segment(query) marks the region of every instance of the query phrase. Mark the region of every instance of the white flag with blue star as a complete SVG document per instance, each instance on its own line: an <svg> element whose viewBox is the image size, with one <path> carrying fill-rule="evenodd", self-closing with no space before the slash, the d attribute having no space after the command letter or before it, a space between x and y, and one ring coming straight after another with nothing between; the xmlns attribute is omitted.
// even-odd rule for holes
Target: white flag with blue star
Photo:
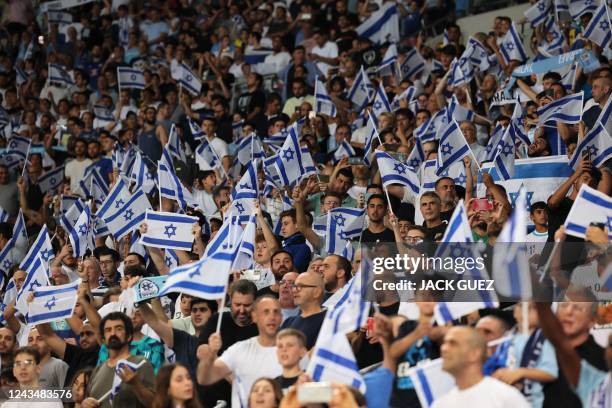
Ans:
<svg viewBox="0 0 612 408"><path fill-rule="evenodd" d="M398 58L398 52L396 44L393 43L388 46L380 64L379 65L377 71L380 76L396 76L398 69L398 64L397 66Z"/></svg>
<svg viewBox="0 0 612 408"><path fill-rule="evenodd" d="M526 10L524 12L525 17L531 22L533 26L537 26L544 22L547 17L548 17L552 10L552 5L551 0L538 0L533 6Z"/></svg>
<svg viewBox="0 0 612 408"><path fill-rule="evenodd" d="M594 42L604 49L608 48L612 35L611 22L606 2L604 0L595 12L584 32L584 37Z"/></svg>
<svg viewBox="0 0 612 408"><path fill-rule="evenodd" d="M100 168L92 165L87 168L83 180L79 181L80 190L86 198L93 198L96 204L100 205L106 197L109 191L108 184L100 173Z"/></svg>
<svg viewBox="0 0 612 408"><path fill-rule="evenodd" d="M364 163L370 167L373 153L373 143L375 138L378 139L379 143L382 144L376 125L371 114L370 114L367 121L366 128L365 136L364 157Z"/></svg>
<svg viewBox="0 0 612 408"><path fill-rule="evenodd" d="M22 286L17 295L15 307L19 311L24 315L27 315L28 307L27 299L30 293L34 291L37 287L48 286L50 285L48 278L48 270L45 263L37 256L35 260L30 266L30 268L27 272L26 278Z"/></svg>
<svg viewBox="0 0 612 408"><path fill-rule="evenodd" d="M295 124L290 127L288 136L283 146L277 155L276 166L281 183L285 186L291 186L298 181L304 176L312 172L309 168L312 163L312 159L308 150L305 150L300 147L297 126L296 128Z"/></svg>
<svg viewBox="0 0 612 408"><path fill-rule="evenodd" d="M378 116L383 113L391 111L391 107L384 88L381 82L376 90L376 91L372 107L372 111L370 115L374 120L375 123L378 127Z"/></svg>
<svg viewBox="0 0 612 408"><path fill-rule="evenodd" d="M506 132L506 129L502 125L498 123L494 128L492 132L486 147L486 156L485 161L492 161L495 157L497 153L497 147L499 142Z"/></svg>
<svg viewBox="0 0 612 408"><path fill-rule="evenodd" d="M198 165L201 171L214 170L220 167L222 163L217 155L210 145L209 140L205 137L200 139L200 145L196 149L196 153L195 158Z"/></svg>
<svg viewBox="0 0 612 408"><path fill-rule="evenodd" d="M23 214L22 210L20 209L13 227L13 234L11 239L14 248L25 253L28 249L29 245L26 224Z"/></svg>
<svg viewBox="0 0 612 408"><path fill-rule="evenodd" d="M461 105L455 95L453 94L447 108L447 120L449 123L453 119L459 122L466 121L471 121L474 119L475 113L471 110Z"/></svg>
<svg viewBox="0 0 612 408"><path fill-rule="evenodd" d="M361 235L364 226L365 218L365 210L345 207L331 209L328 213L327 228L325 239L325 251L329 254L341 254L348 241L357 238Z"/></svg>
<svg viewBox="0 0 612 408"><path fill-rule="evenodd" d="M399 184L404 186L411 190L414 194L418 195L420 190L419 186L420 182L417 175L413 169L402 163L384 151L376 150L376 157L382 180L383 185L387 187L394 184Z"/></svg>
<svg viewBox="0 0 612 408"><path fill-rule="evenodd" d="M166 146L172 155L181 161L186 162L186 155L185 151L182 146L182 144L175 126L173 122L168 137L168 141Z"/></svg>
<svg viewBox="0 0 612 408"><path fill-rule="evenodd" d="M591 223L602 223L608 227L609 240L612 239L612 198L607 195L584 184L583 184L571 208L564 225L567 234L581 238L585 238L586 231Z"/></svg>
<svg viewBox="0 0 612 408"><path fill-rule="evenodd" d="M494 165L497 172L502 180L510 180L514 175L514 168L516 152L516 141L511 131L511 126L509 126L504 135L500 140L496 148L497 153L494 159Z"/></svg>
<svg viewBox="0 0 612 408"><path fill-rule="evenodd" d="M36 239L23 260L20 265L20 268L27 271L38 256L40 256L43 262L47 263L55 257L50 238L49 237L47 225L45 224L41 229Z"/></svg>
<svg viewBox="0 0 612 408"><path fill-rule="evenodd" d="M119 207L105 212L103 220L109 232L113 235L114 239L118 241L129 233L139 228L140 223L144 220L146 211L152 208L148 199L143 190L139 189L124 202L126 203L121 204L122 198L115 200L115 205L119 202Z"/></svg>
<svg viewBox="0 0 612 408"><path fill-rule="evenodd" d="M420 139L417 137L415 137L414 144L413 148L406 160L406 164L414 169L419 169L421 165L426 159L425 155Z"/></svg>
<svg viewBox="0 0 612 408"><path fill-rule="evenodd" d="M129 176L131 180L135 183L134 188L144 190L148 195L155 187L155 180L153 176L150 172L140 152L136 152L135 160L134 160Z"/></svg>
<svg viewBox="0 0 612 408"><path fill-rule="evenodd" d="M255 241L257 229L256 211L253 211L250 216L244 230L241 243L235 260L232 266L232 270L252 269L254 265Z"/></svg>
<svg viewBox="0 0 612 408"><path fill-rule="evenodd" d="M54 192L60 187L63 182L64 166L59 166L42 174L38 179L38 184L40 188L41 192L45 194L49 192Z"/></svg>
<svg viewBox="0 0 612 408"><path fill-rule="evenodd" d="M130 67L117 67L117 79L119 84L119 88L128 89L138 89L143 90L145 87L145 80L144 75L142 71L138 69Z"/></svg>
<svg viewBox="0 0 612 408"><path fill-rule="evenodd" d="M175 292L187 294L196 297L206 299L222 299L225 295L230 272L240 247L243 231L237 219L233 218L224 223L213 239L208 245L204 257L195 263L180 266L171 271L161 291L160 296Z"/></svg>
<svg viewBox="0 0 612 408"><path fill-rule="evenodd" d="M499 294L515 299L528 300L531 296L532 292L531 277L526 245L527 227L526 221L528 217L526 206L526 190L524 186L520 191L513 213L503 228L495 243L493 257L493 277L496 289Z"/></svg>
<svg viewBox="0 0 612 408"><path fill-rule="evenodd" d="M28 324L38 324L47 323L71 317L76 304L78 288L81 282L81 278L75 281L67 284L54 286L43 286L33 289L34 297L33 301L28 306L27 314L25 317Z"/></svg>
<svg viewBox="0 0 612 408"><path fill-rule="evenodd" d="M583 97L583 93L582 91L578 93L565 96L537 109L538 119L538 127L547 125L556 127L556 120L565 123L578 123L582 117Z"/></svg>
<svg viewBox="0 0 612 408"><path fill-rule="evenodd" d="M76 257L80 257L84 256L87 249L93 250L95 248L94 241L94 226L90 206L89 204L85 204L82 211L76 221L73 227L66 231L68 234L73 250L73 255Z"/></svg>
<svg viewBox="0 0 612 408"><path fill-rule="evenodd" d="M199 95L202 85L200 79L192 71L190 67L183 62L181 62L179 67L180 71L179 78L178 78L180 86L187 90L190 94L195 95Z"/></svg>
<svg viewBox="0 0 612 408"><path fill-rule="evenodd" d="M436 172L439 176L452 166L451 165L462 160L465 156L472 155L472 161L477 161L456 121L453 121L441 131L437 161L438 161L438 167Z"/></svg>
<svg viewBox="0 0 612 408"><path fill-rule="evenodd" d="M176 174L168 150L164 148L162 151L162 157L158 164L158 183L160 194L163 197L177 201L181 209L185 210L189 207L195 208L199 206L188 189L183 184Z"/></svg>
<svg viewBox="0 0 612 408"><path fill-rule="evenodd" d="M50 63L48 66L48 81L62 84L66 86L74 85L74 81L72 77L68 71L65 66L57 64Z"/></svg>
<svg viewBox="0 0 612 408"><path fill-rule="evenodd" d="M363 110L367 105L370 99L370 96L373 89L369 79L362 66L360 70L353 83L348 95L348 99L352 104L352 110L359 112Z"/></svg>
<svg viewBox="0 0 612 408"><path fill-rule="evenodd" d="M194 238L192 230L194 223L198 223L198 218L196 217L166 212L156 212L149 209L146 212L144 222L147 226L147 232L142 235L139 242L146 246L176 249L180 250L191 251Z"/></svg>
<svg viewBox="0 0 612 408"><path fill-rule="evenodd" d="M236 157L240 164L245 165L252 161L257 159L261 159L265 158L265 153L261 142L257 136L253 131L251 134L244 138L239 141L236 153Z"/></svg>
<svg viewBox="0 0 612 408"><path fill-rule="evenodd" d="M527 60L528 57L521 39L515 26L514 23L512 23L509 30L504 37L499 49L507 65L513 60L517 60L521 62Z"/></svg>
<svg viewBox="0 0 612 408"><path fill-rule="evenodd" d="M333 155L334 161L335 163L339 162L342 158L347 157L353 157L357 154L356 153L354 149L347 140L343 139L339 145L337 147Z"/></svg>
<svg viewBox="0 0 612 408"><path fill-rule="evenodd" d="M407 78L411 78L414 76L419 74L425 70L425 61L416 48L412 48L406 55L400 67L402 79Z"/></svg>
<svg viewBox="0 0 612 408"><path fill-rule="evenodd" d="M593 167L600 167L612 157L612 138L601 123L602 122L597 122L595 125L578 144L570 161L569 165L576 170L580 164L581 158L586 157L591 162Z"/></svg>
<svg viewBox="0 0 612 408"><path fill-rule="evenodd" d="M225 217L238 217L240 224L244 225L248 222L250 215L255 209L255 202L258 198L257 192L254 190L246 189L242 189L236 193L233 199Z"/></svg>
<svg viewBox="0 0 612 408"><path fill-rule="evenodd" d="M393 111L400 108L400 105L401 101L407 101L408 103L412 102L416 94L416 89L414 86L410 86L404 90L401 94L396 95L391 103L391 107Z"/></svg>
<svg viewBox="0 0 612 408"><path fill-rule="evenodd" d="M328 93L325 87L325 83L323 82L317 77L315 80L315 112L332 117L335 117L337 113L336 107L334 103Z"/></svg>

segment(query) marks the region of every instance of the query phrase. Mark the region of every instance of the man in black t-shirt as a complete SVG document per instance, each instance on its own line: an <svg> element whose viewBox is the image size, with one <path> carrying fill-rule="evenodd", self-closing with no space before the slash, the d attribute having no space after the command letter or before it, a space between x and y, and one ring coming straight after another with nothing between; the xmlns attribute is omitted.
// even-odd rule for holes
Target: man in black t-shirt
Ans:
<svg viewBox="0 0 612 408"><path fill-rule="evenodd" d="M265 109L266 99L264 92L260 89L263 83L263 79L261 75L252 72L247 77L247 83L248 91L240 96L237 103L237 109L245 114L248 121L250 121Z"/></svg>
<svg viewBox="0 0 612 408"><path fill-rule="evenodd" d="M449 221L455 208L455 204L457 195L455 188L455 182L453 178L449 177L442 177L436 181L435 186L435 191L440 198L441 204L440 212L440 216L441 220L445 221Z"/></svg>
<svg viewBox="0 0 612 408"><path fill-rule="evenodd" d="M424 192L420 199L420 208L424 221L423 225L426 230L426 234L425 241L435 241L441 239L445 231L448 224L441 219L441 201L439 195L432 191Z"/></svg>
<svg viewBox="0 0 612 408"><path fill-rule="evenodd" d="M393 231L384 225L384 218L388 210L388 204L384 195L380 194L374 194L368 198L366 205L367 205L366 209L369 222L368 228L362 232L361 241L363 243L391 243L395 242L395 237Z"/></svg>

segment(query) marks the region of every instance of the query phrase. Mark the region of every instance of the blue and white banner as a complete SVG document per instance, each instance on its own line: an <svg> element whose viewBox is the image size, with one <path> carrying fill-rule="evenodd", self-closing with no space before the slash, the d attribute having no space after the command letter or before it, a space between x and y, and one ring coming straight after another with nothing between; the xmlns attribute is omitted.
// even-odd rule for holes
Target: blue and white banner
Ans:
<svg viewBox="0 0 612 408"><path fill-rule="evenodd" d="M207 137L200 138L200 143L196 150L195 159L201 171L213 170L221 167L222 163L221 161L208 141Z"/></svg>
<svg viewBox="0 0 612 408"><path fill-rule="evenodd" d="M27 299L30 293L34 291L36 288L50 285L48 278L48 270L45 263L38 256L31 265L23 284L17 295L15 308L25 316L28 311L28 304Z"/></svg>
<svg viewBox="0 0 612 408"><path fill-rule="evenodd" d="M38 178L38 184L41 190L45 194L51 192L55 192L59 188L63 182L64 166L60 166L46 172Z"/></svg>
<svg viewBox="0 0 612 408"><path fill-rule="evenodd" d="M277 155L276 166L277 171L280 178L280 182L285 186L291 186L307 174L307 163L312 161L312 159L308 160L305 156L310 156L307 149L305 154L300 146L298 132L296 126L292 125L289 129L288 137Z"/></svg>
<svg viewBox="0 0 612 408"><path fill-rule="evenodd" d="M525 17L531 22L533 26L537 26L544 22L552 10L551 0L538 0L535 4L524 12Z"/></svg>
<svg viewBox="0 0 612 408"><path fill-rule="evenodd" d="M592 163L593 167L599 167L605 164L607 160L612 157L612 138L601 123L602 122L597 122L595 125L578 144L570 161L569 164L573 169L577 169L580 163L581 158L585 157Z"/></svg>
<svg viewBox="0 0 612 408"><path fill-rule="evenodd" d="M329 254L341 254L348 240L359 238L363 230L365 219L365 210L360 209L340 207L332 209L328 212L327 231L325 238L325 251Z"/></svg>
<svg viewBox="0 0 612 408"><path fill-rule="evenodd" d="M406 55L400 67L400 71L402 76L402 79L407 78L411 78L414 76L419 74L425 70L425 61L416 48L412 48Z"/></svg>
<svg viewBox="0 0 612 408"><path fill-rule="evenodd" d="M257 159L261 159L265 158L265 153L261 142L257 136L253 131L251 134L244 138L239 141L236 153L236 157L240 164L245 165Z"/></svg>
<svg viewBox="0 0 612 408"><path fill-rule="evenodd" d="M13 234L11 240L15 248L25 253L28 249L29 245L26 224L25 219L23 215L23 211L20 209L13 227Z"/></svg>
<svg viewBox="0 0 612 408"><path fill-rule="evenodd" d="M345 286L340 289L329 298L324 305L328 310L321 328L324 333L342 333L347 334L351 332L359 331L362 327L366 326L370 311L371 303L365 300L363 288L367 286L367 280L368 273L365 267L370 267L369 260L366 260L360 268Z"/></svg>
<svg viewBox="0 0 612 408"><path fill-rule="evenodd" d="M443 361L439 358L434 360L428 361L413 368L410 371L409 377L413 385L422 408L430 408L436 400L451 391L455 386L455 381L453 376L442 369Z"/></svg>
<svg viewBox="0 0 612 408"><path fill-rule="evenodd" d="M394 42L396 43L400 41L399 24L399 14L395 3L388 2L383 4L381 8L373 13L370 17L356 28L356 32L362 37L369 38L374 44L381 44L387 42Z"/></svg>
<svg viewBox="0 0 612 408"><path fill-rule="evenodd" d="M81 278L75 281L64 285L36 287L33 291L34 297L32 301L28 306L28 311L25 317L28 324L31 325L54 322L55 321L72 317L73 312L76 304L78 288L81 282Z"/></svg>
<svg viewBox="0 0 612 408"><path fill-rule="evenodd" d="M324 83L317 77L315 80L315 104L314 111L318 113L332 117L335 117L337 113L335 104L334 104L327 91Z"/></svg>
<svg viewBox="0 0 612 408"><path fill-rule="evenodd" d="M129 67L117 67L117 78L120 89L136 89L145 90L145 80L144 75L142 71L138 69Z"/></svg>
<svg viewBox="0 0 612 408"><path fill-rule="evenodd" d="M562 67L573 63L585 50L583 49L576 50L546 59L522 65L514 69L511 76L520 77L530 76L533 74L540 74L556 70Z"/></svg>
<svg viewBox="0 0 612 408"><path fill-rule="evenodd" d="M531 277L526 245L527 239L527 219L530 213L526 208L526 191L523 187L520 191L513 211L509 219L505 224L495 243L493 255L493 269L492 273L497 293L512 299L521 299L526 300L531 298L532 292Z"/></svg>
<svg viewBox="0 0 612 408"><path fill-rule="evenodd" d="M504 135L499 141L496 147L497 153L493 161L497 172L503 180L508 180L512 178L514 174L514 169L516 150L516 145L517 141L515 140L514 135L511 131L512 126L509 126Z"/></svg>
<svg viewBox="0 0 612 408"><path fill-rule="evenodd" d="M519 35L514 23L512 23L502 42L500 45L499 49L506 63L509 64L511 60L516 60L520 62L525 61L529 58L528 57L520 36Z"/></svg>
<svg viewBox="0 0 612 408"><path fill-rule="evenodd" d="M372 86L369 79L362 66L352 85L348 95L348 100L351 102L353 111L361 112L367 105L370 99L370 97Z"/></svg>
<svg viewBox="0 0 612 408"><path fill-rule="evenodd" d="M604 223L608 229L609 239L612 239L612 198L607 195L584 184L583 184L571 208L564 225L567 234L581 238L585 238L586 231L591 223Z"/></svg>
<svg viewBox="0 0 612 408"><path fill-rule="evenodd" d="M197 77L192 71L190 67L183 62L180 62L180 73L179 82L181 86L191 94L195 96L199 95L202 85L201 81Z"/></svg>
<svg viewBox="0 0 612 408"><path fill-rule="evenodd" d="M94 232L93 227L93 221L89 204L85 204L82 211L76 221L73 227L69 228L67 231L73 250L73 255L76 257L80 257L84 256L87 249L93 250L95 248L93 236Z"/></svg>
<svg viewBox="0 0 612 408"><path fill-rule="evenodd" d="M162 159L158 163L158 184L161 196L178 202L181 209L185 210L189 207L196 208L200 205L195 200L190 192L182 183L176 174L170 157L170 153L164 148L162 151Z"/></svg>
<svg viewBox="0 0 612 408"><path fill-rule="evenodd" d="M73 22L73 15L67 12L55 11L51 10L47 12L47 22L50 24L55 24L68 25Z"/></svg>
<svg viewBox="0 0 612 408"><path fill-rule="evenodd" d="M90 166L86 171L85 177L79 183L79 187L86 198L93 198L96 204L100 205L104 200L108 194L109 190L108 184L100 173L100 168L95 166Z"/></svg>
<svg viewBox="0 0 612 408"><path fill-rule="evenodd" d="M149 194L155 187L155 180L144 160L144 156L140 152L136 152L135 159L132 165L129 173L129 177L132 182L134 182L132 189L140 189Z"/></svg>
<svg viewBox="0 0 612 408"><path fill-rule="evenodd" d="M414 169L419 169L421 165L426 159L424 151L422 147L422 143L418 137L415 137L414 142L414 146L411 152L406 160L406 164Z"/></svg>
<svg viewBox="0 0 612 408"><path fill-rule="evenodd" d="M391 103L391 108L394 110L398 109L401 107L400 105L402 101L405 101L409 103L412 102L416 94L416 89L414 86L410 86L400 94L396 95Z"/></svg>
<svg viewBox="0 0 612 408"><path fill-rule="evenodd" d="M231 269L234 270L241 270L253 268L255 260L255 241L257 229L257 216L256 211L252 212L244 229L239 249Z"/></svg>
<svg viewBox="0 0 612 408"><path fill-rule="evenodd" d="M141 223L145 218L145 213L152 208L149 201L142 189L138 189L125 203L118 208L113 208L113 211L108 211L105 215L103 219L109 232L112 234L115 240L119 240L129 233L137 229Z"/></svg>
<svg viewBox="0 0 612 408"><path fill-rule="evenodd" d="M441 134L437 159L438 165L436 173L439 176L449 169L452 164L459 162L466 156L471 155L472 160L477 161L456 121L453 120L448 126L441 130Z"/></svg>
<svg viewBox="0 0 612 408"><path fill-rule="evenodd" d="M22 160L25 160L28 154L30 148L31 140L25 137L15 135L10 138L7 148L7 154L11 155Z"/></svg>
<svg viewBox="0 0 612 408"><path fill-rule="evenodd" d="M398 52L396 44L393 43L388 46L380 64L379 65L377 71L379 76L383 77L386 76L396 76L398 68L397 62L398 60Z"/></svg>
<svg viewBox="0 0 612 408"><path fill-rule="evenodd" d="M142 235L139 242L144 245L160 248L169 248L188 251L191 251L194 239L193 228L194 223L198 223L198 218L181 214L165 212L157 212L147 209L144 220L147 226L147 232Z"/></svg>
<svg viewBox="0 0 612 408"><path fill-rule="evenodd" d="M64 66L58 64L48 63L48 81L63 84L66 86L74 85L74 81L72 77L68 71Z"/></svg>
<svg viewBox="0 0 612 408"><path fill-rule="evenodd" d="M363 160L366 165L370 166L373 153L372 148L375 137L382 146L382 142L378 133L376 124L373 119L372 115L369 115L366 125L365 139L364 154Z"/></svg>
<svg viewBox="0 0 612 408"><path fill-rule="evenodd" d="M381 175L383 186L387 187L394 184L399 184L404 186L411 190L414 194L418 195L420 191L419 185L420 185L419 179L413 168L409 167L397 160L387 153L383 151L377 150L375 154Z"/></svg>

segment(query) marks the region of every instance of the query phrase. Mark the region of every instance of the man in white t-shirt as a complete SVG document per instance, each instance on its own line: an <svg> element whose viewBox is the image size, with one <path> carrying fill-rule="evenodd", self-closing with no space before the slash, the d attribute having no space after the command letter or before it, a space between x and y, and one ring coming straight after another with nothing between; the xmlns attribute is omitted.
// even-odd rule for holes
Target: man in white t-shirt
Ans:
<svg viewBox="0 0 612 408"><path fill-rule="evenodd" d="M451 391L434 401L432 408L486 408L530 408L529 404L519 391L515 388L491 377L485 377L482 373L483 364L486 358L486 341L475 329L465 326L457 326L450 329L445 336L441 349L441 354L443 361L443 369L454 377L456 385Z"/></svg>
<svg viewBox="0 0 612 408"><path fill-rule="evenodd" d="M273 52L265 57L264 64L267 65L270 72L277 74L285 68L291 61L291 55L287 52L283 50L282 37L277 35L272 36L272 46ZM264 73L259 72L263 75Z"/></svg>
<svg viewBox="0 0 612 408"><path fill-rule="evenodd" d="M91 165L92 161L86 157L87 147L87 143L81 139L77 139L74 146L75 158L72 160L66 163L64 173L65 171L65 177L70 180L70 189L73 194L78 194L82 195L83 193L80 188L79 183L84 177L85 173L85 169Z"/></svg>
<svg viewBox="0 0 612 408"><path fill-rule="evenodd" d="M228 348L221 356L217 358L217 353L221 347L221 338L218 332L213 334L209 337L208 344L203 344L198 348L197 355L199 362L197 372L197 380L200 385L210 385L232 374L233 379L231 407L237 407L241 406L239 391L246 397L253 383L261 377L274 378L282 374L282 368L276 357L276 334L281 323L282 319L281 307L278 299L265 294L254 302L252 310L252 318L258 329L259 335L243 341L238 342Z"/></svg>
<svg viewBox="0 0 612 408"><path fill-rule="evenodd" d="M530 209L530 220L534 223L535 227L534 231L533 231L526 236L527 248L527 254L531 264L538 264L540 255L548 238L548 210L545 202L540 201L533 204Z"/></svg>
<svg viewBox="0 0 612 408"><path fill-rule="evenodd" d="M324 29L320 29L315 33L314 38L316 45L312 50L310 54L310 60L316 63L317 67L322 74L326 77L329 75L328 70L330 67L338 65L338 48L335 42L328 41L328 34Z"/></svg>
<svg viewBox="0 0 612 408"><path fill-rule="evenodd" d="M198 178L200 182L201 189L194 189L193 196L204 212L205 216L211 216L218 211L217 205L215 203L213 195L213 191L216 185L217 177L214 170L206 170L198 173Z"/></svg>
<svg viewBox="0 0 612 408"><path fill-rule="evenodd" d="M229 149L228 145L225 141L220 138L216 136L216 122L214 117L205 117L202 122L202 130L205 134L211 147L217 156L223 164L225 168L229 168L229 165L231 161L229 155Z"/></svg>

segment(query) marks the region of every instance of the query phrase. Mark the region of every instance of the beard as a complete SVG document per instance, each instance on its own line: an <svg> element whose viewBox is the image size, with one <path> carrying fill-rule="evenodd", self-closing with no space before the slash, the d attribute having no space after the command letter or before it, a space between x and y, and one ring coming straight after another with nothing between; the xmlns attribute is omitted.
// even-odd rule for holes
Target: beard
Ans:
<svg viewBox="0 0 612 408"><path fill-rule="evenodd" d="M107 348L111 350L115 350L116 351L121 349L128 343L125 341L123 341L116 336L112 336L108 339L107 344Z"/></svg>

